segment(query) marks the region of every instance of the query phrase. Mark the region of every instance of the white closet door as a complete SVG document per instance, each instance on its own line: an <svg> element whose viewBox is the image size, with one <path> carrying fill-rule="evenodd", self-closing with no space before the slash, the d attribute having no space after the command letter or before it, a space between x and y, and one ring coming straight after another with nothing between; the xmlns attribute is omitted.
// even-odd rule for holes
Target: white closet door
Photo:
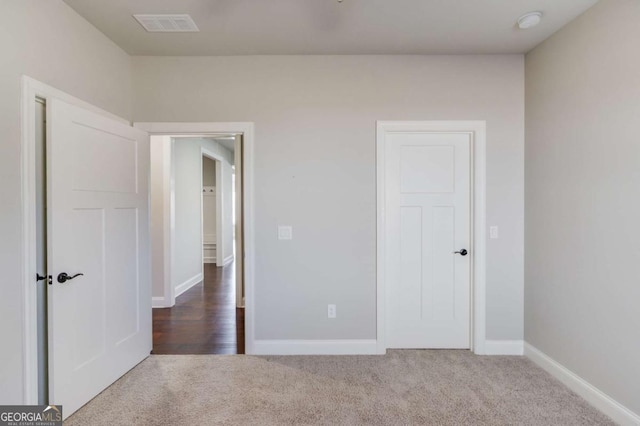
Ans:
<svg viewBox="0 0 640 426"><path fill-rule="evenodd" d="M422 132L390 133L385 135L385 158L386 260L387 348L470 348L470 340L470 229L470 136L465 134ZM453 253L464 249L463 253Z"/></svg>

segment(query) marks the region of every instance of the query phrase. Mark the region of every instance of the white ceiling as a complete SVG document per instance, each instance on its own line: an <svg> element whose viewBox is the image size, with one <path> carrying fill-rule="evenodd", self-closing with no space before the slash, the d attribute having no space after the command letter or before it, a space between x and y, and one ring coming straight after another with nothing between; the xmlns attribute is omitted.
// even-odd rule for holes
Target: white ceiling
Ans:
<svg viewBox="0 0 640 426"><path fill-rule="evenodd" d="M73 8L130 54L137 55L238 55L261 54L450 54L525 53L594 4L598 0L344 0L341 4L334 0L64 0ZM131 16L137 14L187 13L191 15L202 32L196 33L147 33ZM516 28L516 19L524 13L535 10L544 12L543 22L537 27L524 31Z"/></svg>

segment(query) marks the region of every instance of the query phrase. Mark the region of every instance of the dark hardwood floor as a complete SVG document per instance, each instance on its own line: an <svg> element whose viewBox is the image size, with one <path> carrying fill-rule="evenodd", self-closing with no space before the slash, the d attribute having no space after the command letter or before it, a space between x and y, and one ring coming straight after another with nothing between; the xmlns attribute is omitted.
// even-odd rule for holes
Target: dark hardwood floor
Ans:
<svg viewBox="0 0 640 426"><path fill-rule="evenodd" d="M204 281L196 285L178 297L173 308L153 308L153 354L244 354L244 309L235 309L235 268L233 262L226 267L218 268L213 264L204 264Z"/></svg>

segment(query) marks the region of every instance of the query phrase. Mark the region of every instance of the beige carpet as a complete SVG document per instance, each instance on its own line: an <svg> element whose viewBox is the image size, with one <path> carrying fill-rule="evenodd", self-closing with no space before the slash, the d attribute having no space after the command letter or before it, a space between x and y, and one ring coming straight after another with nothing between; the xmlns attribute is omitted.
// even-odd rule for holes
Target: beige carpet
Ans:
<svg viewBox="0 0 640 426"><path fill-rule="evenodd" d="M478 357L467 351L425 351L403 350L390 352L385 356L316 356L272 357L196 355L159 355L150 357L68 419L66 425L211 425L215 424L292 425L324 424L329 425L409 425L588 425L613 423L545 372L523 357Z"/></svg>

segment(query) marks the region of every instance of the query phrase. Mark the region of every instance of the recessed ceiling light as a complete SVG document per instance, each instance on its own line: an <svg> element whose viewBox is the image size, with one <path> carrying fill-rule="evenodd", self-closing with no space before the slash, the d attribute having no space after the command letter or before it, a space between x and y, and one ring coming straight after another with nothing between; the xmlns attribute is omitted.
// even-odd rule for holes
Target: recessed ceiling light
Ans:
<svg viewBox="0 0 640 426"><path fill-rule="evenodd" d="M530 12L523 15L517 20L518 27L521 29L528 29L533 27L537 25L541 22L542 14L543 13L535 11L537 12Z"/></svg>
<svg viewBox="0 0 640 426"><path fill-rule="evenodd" d="M133 16L143 27L147 32L198 32L199 30L190 15L186 14L152 14L135 14Z"/></svg>

